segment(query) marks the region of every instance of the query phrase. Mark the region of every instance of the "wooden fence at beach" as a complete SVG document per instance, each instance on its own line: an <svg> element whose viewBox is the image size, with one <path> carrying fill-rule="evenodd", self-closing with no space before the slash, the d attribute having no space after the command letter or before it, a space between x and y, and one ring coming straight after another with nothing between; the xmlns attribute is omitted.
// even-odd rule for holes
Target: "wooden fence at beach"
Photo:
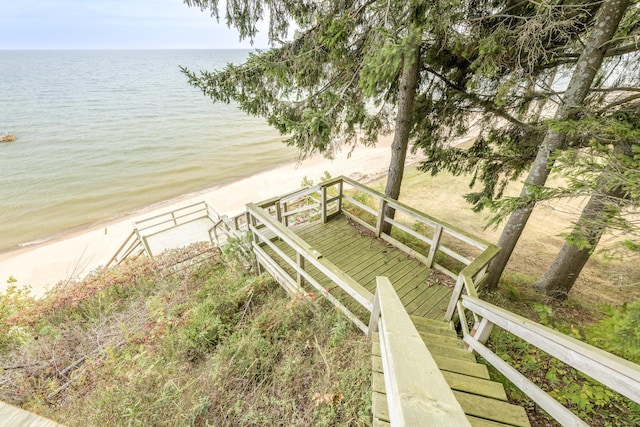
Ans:
<svg viewBox="0 0 640 427"><path fill-rule="evenodd" d="M167 233L176 230L180 227L187 227L202 221L206 222L195 232L199 234L198 239L205 238L212 243L211 231L222 218L213 208L203 201L159 214L134 222L132 231L105 266L105 269L119 264L128 258L135 258L141 255L154 256L151 245L149 240L166 235L170 241L173 237ZM207 233L202 233L203 228ZM190 231L185 229L186 234Z"/></svg>

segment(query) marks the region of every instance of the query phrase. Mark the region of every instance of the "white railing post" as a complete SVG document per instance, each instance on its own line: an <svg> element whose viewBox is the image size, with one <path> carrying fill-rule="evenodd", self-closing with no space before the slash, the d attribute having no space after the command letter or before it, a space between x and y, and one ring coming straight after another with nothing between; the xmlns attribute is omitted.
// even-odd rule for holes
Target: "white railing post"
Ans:
<svg viewBox="0 0 640 427"><path fill-rule="evenodd" d="M377 289L374 295L372 310L368 327L368 332L367 334L369 339L372 339L373 335L378 329L378 322L380 315L380 306L379 295Z"/></svg>
<svg viewBox="0 0 640 427"><path fill-rule="evenodd" d="M427 258L427 262L426 264L428 268L431 268L435 259L435 258L442 234L443 228L441 224L437 224L434 230L432 241Z"/></svg>
<svg viewBox="0 0 640 427"><path fill-rule="evenodd" d="M473 329L470 334L478 341L484 345L487 341L493 328L493 323L486 319L487 318L482 318L478 326Z"/></svg>

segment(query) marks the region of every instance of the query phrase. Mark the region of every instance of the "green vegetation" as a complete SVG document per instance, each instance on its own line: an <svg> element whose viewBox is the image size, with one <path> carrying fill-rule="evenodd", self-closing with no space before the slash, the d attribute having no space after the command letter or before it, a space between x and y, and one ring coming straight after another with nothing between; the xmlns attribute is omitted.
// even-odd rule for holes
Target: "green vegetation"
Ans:
<svg viewBox="0 0 640 427"><path fill-rule="evenodd" d="M56 287L41 300L34 300L24 291L13 288L1 296L0 363L5 370L0 386L0 398L69 425L370 425L370 344L360 331L322 299L291 298L269 277L244 275L241 265L231 262L222 265L220 254L183 269L159 269L158 264L173 265L172 260L185 258L185 252L199 250L192 247L166 253L156 261L142 258L81 281Z"/></svg>

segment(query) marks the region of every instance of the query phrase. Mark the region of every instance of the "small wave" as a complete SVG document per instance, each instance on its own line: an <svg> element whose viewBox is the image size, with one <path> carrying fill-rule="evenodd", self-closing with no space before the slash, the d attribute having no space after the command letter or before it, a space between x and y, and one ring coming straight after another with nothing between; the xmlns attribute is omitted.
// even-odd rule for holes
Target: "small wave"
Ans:
<svg viewBox="0 0 640 427"><path fill-rule="evenodd" d="M19 243L18 246L21 247L26 247L40 244L45 243L51 240L51 238L41 238L43 239L38 239L31 241L23 243Z"/></svg>

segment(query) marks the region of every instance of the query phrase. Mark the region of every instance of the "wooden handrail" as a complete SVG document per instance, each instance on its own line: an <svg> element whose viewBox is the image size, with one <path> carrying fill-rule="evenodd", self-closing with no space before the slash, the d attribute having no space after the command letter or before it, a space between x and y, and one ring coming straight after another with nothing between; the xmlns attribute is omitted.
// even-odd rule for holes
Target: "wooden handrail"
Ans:
<svg viewBox="0 0 640 427"><path fill-rule="evenodd" d="M196 210L187 214L176 217L177 218L181 218L185 216L188 216L201 211L207 211L211 208L204 202L200 202L179 208L169 212L166 212L134 222L136 226L143 224L162 217L184 211L202 205L202 208ZM149 228L146 226L144 227L137 227L143 229ZM166 220L162 222L167 222Z"/></svg>
<svg viewBox="0 0 640 427"><path fill-rule="evenodd" d="M457 282L445 316L446 320L451 320L455 310L455 306L463 291L472 296L477 296L476 287L486 275L487 266L499 251L497 246L476 237L457 227L418 211L413 208L344 176L338 176L311 187L290 192L255 204L259 208L275 207L277 219L287 226L289 216L318 207L323 222L327 219L326 204L338 201L338 211L370 230L383 239L419 260L430 268L435 268L455 279ZM394 227L408 234L430 246L429 253L421 253L409 247L388 234L382 232L384 222L390 224ZM387 206L407 215L415 221L433 228L433 238L426 236L404 224L386 217L384 213ZM483 252L472 258L464 255L440 243L445 234ZM344 183L373 197L378 202L378 209L372 208L345 194ZM321 193L321 200L312 206L299 208L293 211L286 211L286 203L317 193ZM376 224L372 225L342 209L344 200L376 217ZM435 261L435 256L438 251L465 266L459 271L453 272ZM338 195L329 199L326 195L327 189L338 185Z"/></svg>
<svg viewBox="0 0 640 427"><path fill-rule="evenodd" d="M415 327L404 306L392 286L387 277L376 277L377 286L374 301L373 315L370 324L377 325L381 350L383 370L390 422L391 426L471 426L463 410Z"/></svg>
<svg viewBox="0 0 640 427"><path fill-rule="evenodd" d="M277 221L263 209L252 203L247 205L247 210L250 215L257 219L291 247L298 253L304 255L307 260L321 272L328 277L365 308L369 311L372 311L372 305L373 295L350 277L344 273L328 260L323 258L321 253L312 247L282 224Z"/></svg>
<svg viewBox="0 0 640 427"><path fill-rule="evenodd" d="M440 225L450 234L455 237L459 238L464 241L469 240L469 244L477 247L481 250L492 244L471 234L455 226L430 216L394 199L388 197L382 193L367 187L345 176L341 176L326 182L333 183L338 180L342 180L352 186L373 196L377 199L385 200L390 206L407 214L431 226ZM321 186L326 183L320 183Z"/></svg>
<svg viewBox="0 0 640 427"><path fill-rule="evenodd" d="M640 404L640 366L552 329L515 314L482 300L466 295L462 295L462 306L483 318L544 351L634 401Z"/></svg>

